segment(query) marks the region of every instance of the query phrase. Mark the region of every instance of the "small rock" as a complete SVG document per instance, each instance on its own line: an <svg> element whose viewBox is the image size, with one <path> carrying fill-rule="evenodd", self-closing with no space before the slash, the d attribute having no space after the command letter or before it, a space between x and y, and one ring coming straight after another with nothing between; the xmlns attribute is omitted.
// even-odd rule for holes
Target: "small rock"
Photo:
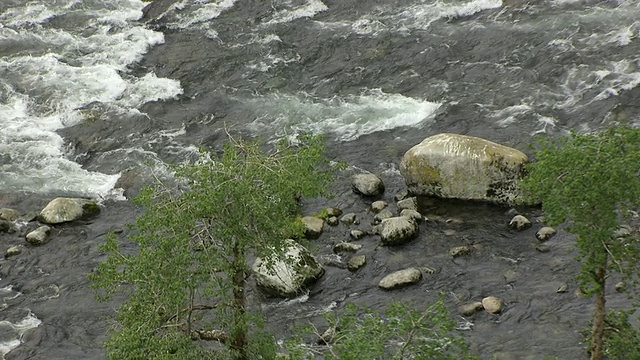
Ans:
<svg viewBox="0 0 640 360"><path fill-rule="evenodd" d="M392 212L390 210L386 209L384 209L374 216L374 220L373 222L374 224L378 224L380 223L385 219L391 218L394 216Z"/></svg>
<svg viewBox="0 0 640 360"><path fill-rule="evenodd" d="M314 239L319 237L323 233L324 220L320 218L312 216L306 216L301 219L304 226L304 235L309 239Z"/></svg>
<svg viewBox="0 0 640 360"><path fill-rule="evenodd" d="M22 251L24 248L23 246L19 245L17 246L13 246L6 250L5 255L4 254L5 259L7 259L13 256L19 255Z"/></svg>
<svg viewBox="0 0 640 360"><path fill-rule="evenodd" d="M338 218L334 216L329 216L326 221L329 226L336 226L340 223L339 222Z"/></svg>
<svg viewBox="0 0 640 360"><path fill-rule="evenodd" d="M485 297L482 301L482 305L486 311L492 314L496 314L502 312L502 311L504 307L504 301L499 298L492 296L488 296L490 297Z"/></svg>
<svg viewBox="0 0 640 360"><path fill-rule="evenodd" d="M614 237L618 238L619 237L627 237L631 235L631 228L629 225L623 224L624 225L620 225L618 229L614 232Z"/></svg>
<svg viewBox="0 0 640 360"><path fill-rule="evenodd" d="M381 179L377 176L369 173L370 174L357 174L352 177L352 188L355 193L365 196L376 196L384 193L385 187Z"/></svg>
<svg viewBox="0 0 640 360"><path fill-rule="evenodd" d="M333 249L334 253L343 252L355 252L363 247L362 246L361 244L357 244L346 242L341 242L337 244L333 247Z"/></svg>
<svg viewBox="0 0 640 360"><path fill-rule="evenodd" d="M354 213L349 213L342 216L343 217L339 220L345 224L349 225L353 224L357 224L356 214Z"/></svg>
<svg viewBox="0 0 640 360"><path fill-rule="evenodd" d="M336 328L334 327L330 327L320 335L318 340L317 343L319 345L327 345L331 343L336 333Z"/></svg>
<svg viewBox="0 0 640 360"><path fill-rule="evenodd" d="M556 291L558 293L566 293L568 290L568 285L565 283L564 283L560 285Z"/></svg>
<svg viewBox="0 0 640 360"><path fill-rule="evenodd" d="M623 282L619 282L615 284L615 290L618 292L622 292L626 291L626 284Z"/></svg>
<svg viewBox="0 0 640 360"><path fill-rule="evenodd" d="M26 241L30 244L36 246L42 245L48 242L51 231L51 227L47 226L41 226L26 235Z"/></svg>
<svg viewBox="0 0 640 360"><path fill-rule="evenodd" d="M510 227L520 231L524 230L528 228L532 225L529 219L521 215L517 215L512 218L512 219L509 224Z"/></svg>
<svg viewBox="0 0 640 360"><path fill-rule="evenodd" d="M351 230L350 235L351 238L355 240L358 240L364 237L367 234L363 231L358 229L353 229L355 230Z"/></svg>
<svg viewBox="0 0 640 360"><path fill-rule="evenodd" d="M338 216L342 215L342 210L337 208L329 207L330 208L326 208L324 212L327 214L327 217L340 217Z"/></svg>
<svg viewBox="0 0 640 360"><path fill-rule="evenodd" d="M1 208L0 211L0 220L4 220L7 221L12 222L20 218L21 214L16 210L8 208Z"/></svg>
<svg viewBox="0 0 640 360"><path fill-rule="evenodd" d="M365 255L358 255L351 257L347 264L347 268L351 271L355 271L364 266L366 262L366 258Z"/></svg>
<svg viewBox="0 0 640 360"><path fill-rule="evenodd" d="M506 283L510 284L515 282L519 276L519 274L515 271L510 269L506 271L505 272L503 275L506 282Z"/></svg>
<svg viewBox="0 0 640 360"><path fill-rule="evenodd" d="M396 201L399 201L405 199L409 195L407 190L403 190L399 192L394 196L394 197Z"/></svg>
<svg viewBox="0 0 640 360"><path fill-rule="evenodd" d="M371 204L371 209L374 213L378 213L384 209L389 204L385 201L379 200L380 201L376 201Z"/></svg>
<svg viewBox="0 0 640 360"><path fill-rule="evenodd" d="M545 244L537 244L535 248L536 250L542 253L546 253L550 252L551 249L549 245Z"/></svg>
<svg viewBox="0 0 640 360"><path fill-rule="evenodd" d="M11 232L13 228L11 222L4 220L0 220L0 233L5 232Z"/></svg>
<svg viewBox="0 0 640 360"><path fill-rule="evenodd" d="M400 214L400 216L401 216L413 219L414 221L419 222L423 220L423 217L418 211L409 209L403 209Z"/></svg>
<svg viewBox="0 0 640 360"><path fill-rule="evenodd" d="M436 269L430 267L426 267L427 266L423 267L419 267L418 269L424 273L429 274L434 274L436 273Z"/></svg>
<svg viewBox="0 0 640 360"><path fill-rule="evenodd" d="M557 232L554 228L550 227L543 227L537 231L535 235L538 240L542 242L546 241L553 237Z"/></svg>
<svg viewBox="0 0 640 360"><path fill-rule="evenodd" d="M445 229L444 231L444 235L447 236L452 236L456 234L457 232L456 230L450 229Z"/></svg>
<svg viewBox="0 0 640 360"><path fill-rule="evenodd" d="M418 210L417 201L416 197L411 197L403 200L398 201L397 206L399 210L410 209L408 210L413 210L417 211Z"/></svg>
<svg viewBox="0 0 640 360"><path fill-rule="evenodd" d="M458 246L456 247L452 247L449 251L449 255L454 258L467 255L471 253L471 248L468 246Z"/></svg>
<svg viewBox="0 0 640 360"><path fill-rule="evenodd" d="M474 314L478 311L483 309L484 307L482 302L475 302L463 305L458 308L458 312L463 316L470 316Z"/></svg>
<svg viewBox="0 0 640 360"><path fill-rule="evenodd" d="M400 245L408 242L414 239L418 235L419 229L416 223L411 219L404 217L391 217L382 221L380 225L379 233L382 245Z"/></svg>
<svg viewBox="0 0 640 360"><path fill-rule="evenodd" d="M422 274L420 270L416 268L407 268L409 269L400 270L390 274L384 277L379 283L379 287L383 289L388 290L394 289L406 286L412 284L417 283L422 278Z"/></svg>

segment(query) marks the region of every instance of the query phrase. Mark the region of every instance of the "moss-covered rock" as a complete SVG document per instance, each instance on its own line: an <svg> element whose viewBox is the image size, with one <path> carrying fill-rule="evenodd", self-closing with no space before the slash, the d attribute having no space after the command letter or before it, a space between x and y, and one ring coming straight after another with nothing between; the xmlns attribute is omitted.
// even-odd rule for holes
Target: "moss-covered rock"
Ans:
<svg viewBox="0 0 640 360"><path fill-rule="evenodd" d="M425 195L473 200L486 200L498 203L512 203L519 199L518 180L523 175L524 165L528 160L527 156L521 151L480 138L457 134L443 133L428 138L406 152L401 161L400 170L405 179L409 192L416 195Z"/></svg>

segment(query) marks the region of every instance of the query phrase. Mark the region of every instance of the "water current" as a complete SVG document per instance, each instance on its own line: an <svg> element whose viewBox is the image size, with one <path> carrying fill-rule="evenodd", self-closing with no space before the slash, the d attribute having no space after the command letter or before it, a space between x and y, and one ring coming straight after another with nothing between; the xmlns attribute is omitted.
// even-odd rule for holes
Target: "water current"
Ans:
<svg viewBox="0 0 640 360"><path fill-rule="evenodd" d="M305 209L311 212L330 204L359 214L366 228L369 203L350 194L347 176L362 169L379 174L387 184L386 201L403 188L397 165L403 152L431 134L450 132L479 136L527 151L527 145L537 133L558 136L570 130L591 131L613 124L636 124L640 119L640 2L633 0L344 0L158 0L150 7L138 0L3 0L0 4L0 207L14 207L24 212L37 210L55 195L91 196L105 205L102 215L93 222L56 227L53 241L42 248L28 248L17 258L3 260L0 275L0 353L8 359L104 359L101 345L114 305L95 303L85 275L103 258L96 246L108 230L131 221L137 212L125 199L155 176L170 177L165 163L189 158L198 146L220 147L226 130L270 141L305 130L326 135L329 156L353 165L336 184L336 196L330 200L309 200ZM262 305L281 337L299 319L317 320L320 313L352 301L379 309L393 301L430 301L444 291L454 311L456 302L500 294L508 303L503 315L459 319L473 351L482 355L508 359L540 359L549 354L572 360L586 356L579 332L589 319L590 300L554 292L563 282L575 289L572 238L563 233L552 240L550 253L541 254L534 249L533 232L515 233L503 226L511 218L506 209L482 204L446 203L424 209L433 219L423 226L420 240L399 249L379 248L372 237L363 251L372 261L355 275L333 266L309 295L287 302L264 300ZM375 286L382 275L407 266L429 266L438 270L414 288L383 294ZM445 253L449 246L481 243L482 251L467 260L451 261ZM329 258L333 241L348 234L345 228L331 228L319 241L319 257ZM2 235L4 248L24 242L17 235ZM503 275L508 269L520 275L516 282L505 283ZM626 300L614 296L611 305L623 307ZM540 215L535 209L520 209L533 218Z"/></svg>

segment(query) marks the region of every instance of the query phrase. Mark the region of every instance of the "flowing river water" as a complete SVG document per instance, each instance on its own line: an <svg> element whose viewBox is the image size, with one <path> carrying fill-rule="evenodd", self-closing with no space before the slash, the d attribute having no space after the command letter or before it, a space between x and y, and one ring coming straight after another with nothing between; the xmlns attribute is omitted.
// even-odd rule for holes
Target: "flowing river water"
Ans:
<svg viewBox="0 0 640 360"><path fill-rule="evenodd" d="M334 198L309 200L304 207L309 214L329 205L359 214L362 229L370 227L369 202L350 193L348 175L363 170L379 174L388 186L383 198L393 204L393 196L404 187L397 169L402 154L425 137L445 131L483 137L525 151L536 134L559 136L570 130L591 131L613 124L635 124L640 118L640 3L634 0L404 0L391 2L378 0L157 0L150 7L138 0L5 0L0 3L0 207L12 207L24 212L38 210L53 197L63 195L92 197L104 205L101 216L89 222L55 227L52 242L0 263L0 353L7 359L104 359L102 342L116 303L96 303L85 276L104 258L97 248L106 232L133 220L137 212L126 199L155 177L170 178L166 163L189 159L201 145L218 150L228 131L270 141L302 131L326 134L328 155L351 165L336 181ZM456 304L496 294L507 301L506 311L497 317L482 313L458 320L473 351L486 358L540 359L547 355L570 359L586 357L579 333L590 318L591 300L575 296L573 239L562 231L549 242L550 253L539 252L533 235L541 223L520 234L507 228L513 209L449 201L423 207L430 220L421 226L421 238L401 248L380 247L375 236L361 241L369 263L355 274L333 266L309 294L291 301L260 300L280 339L286 336L293 322L318 319L319 314L353 302L379 309L394 301L429 303L442 291L455 314ZM380 292L376 283L388 272L411 266L427 266L437 270L415 286L394 292ZM347 227L328 228L314 246L320 258L331 262L331 244L348 236ZM446 253L451 245L481 245L471 257L453 260ZM16 234L0 234L2 250L25 241L19 235L31 226ZM628 300L614 293L609 305L624 308ZM541 214L535 209L517 209L534 220ZM564 282L570 286L568 293L555 293Z"/></svg>

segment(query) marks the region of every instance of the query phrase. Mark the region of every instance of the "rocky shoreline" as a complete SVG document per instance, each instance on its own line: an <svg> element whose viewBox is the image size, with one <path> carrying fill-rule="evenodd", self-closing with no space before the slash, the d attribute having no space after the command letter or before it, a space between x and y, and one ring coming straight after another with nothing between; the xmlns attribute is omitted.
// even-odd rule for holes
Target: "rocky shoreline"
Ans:
<svg viewBox="0 0 640 360"><path fill-rule="evenodd" d="M541 354L550 355L576 354L581 351L578 332L588 319L589 300L573 294L577 288L573 277L578 266L572 260L572 239L563 232L552 238L556 231L541 224L539 209L526 206L513 207L481 201L442 199L430 197L410 197L398 173L382 173L377 175L351 167L338 175L332 199L306 199L303 208L311 252L323 270L313 274L317 281L307 291L302 286L282 296L295 296L302 306L294 311L279 299L254 291L265 283L254 283L251 297L261 303L279 336L286 336L292 323L306 320L317 321L328 302L332 310L347 301L359 303L368 307L382 308L394 301L414 302L418 299L433 301L439 292L445 292L452 315L458 314L460 331L464 330L473 351L482 354L493 354L503 359L536 358ZM70 201L79 207L75 218L48 225L42 211L50 198L3 196L0 207L16 209L0 211L11 231L0 233L6 251L18 245L23 252L7 254L2 262L2 279L14 282L25 299L19 306L29 308L43 321L43 325L25 332L23 344L7 355L7 359L44 358L44 354L52 351L50 337L60 331L79 333L85 343L60 345L93 354L86 358L100 358L106 327L118 301L108 304L96 302L86 277L104 257L96 248L109 230L126 231L126 226L140 212L127 201L107 201L100 205L101 214L81 212L86 200ZM528 343L519 334L550 326L557 328L558 324L536 323L539 319L518 329L508 323L525 321L535 313L540 317L547 312L558 319L564 312L571 320L560 329L565 343L574 337L574 347L559 349L553 347L554 339L525 351L522 346L502 349L502 340ZM35 243L25 239L42 226L51 226L45 233L51 237ZM92 324L73 323L77 311L95 313ZM57 302L56 311L52 313L48 302ZM34 277L34 267L47 276ZM72 265L73 277L66 269ZM536 282L531 275L543 277ZM125 248L133 249L131 244L124 244ZM299 285L309 284L306 278ZM70 212L66 205L63 213Z"/></svg>

